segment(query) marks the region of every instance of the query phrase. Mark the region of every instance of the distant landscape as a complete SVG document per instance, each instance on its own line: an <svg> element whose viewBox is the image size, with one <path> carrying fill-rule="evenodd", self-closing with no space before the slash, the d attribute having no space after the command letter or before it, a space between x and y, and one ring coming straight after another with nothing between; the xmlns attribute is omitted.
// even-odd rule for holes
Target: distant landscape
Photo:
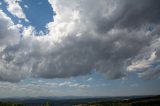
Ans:
<svg viewBox="0 0 160 106"><path fill-rule="evenodd" d="M160 106L160 0L0 0L0 106Z"/></svg>
<svg viewBox="0 0 160 106"><path fill-rule="evenodd" d="M0 106L160 106L160 95L155 95L157 96L137 96L119 97L85 97L52 97L44 98L46 97L34 98L12 98L0 99Z"/></svg>

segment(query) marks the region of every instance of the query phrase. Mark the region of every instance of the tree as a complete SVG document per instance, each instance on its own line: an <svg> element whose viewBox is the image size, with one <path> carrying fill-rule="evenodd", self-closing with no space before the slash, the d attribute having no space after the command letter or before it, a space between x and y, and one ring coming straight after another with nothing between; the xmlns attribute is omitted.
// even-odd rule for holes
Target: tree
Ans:
<svg viewBox="0 0 160 106"><path fill-rule="evenodd" d="M49 103L47 101L44 106L49 106Z"/></svg>

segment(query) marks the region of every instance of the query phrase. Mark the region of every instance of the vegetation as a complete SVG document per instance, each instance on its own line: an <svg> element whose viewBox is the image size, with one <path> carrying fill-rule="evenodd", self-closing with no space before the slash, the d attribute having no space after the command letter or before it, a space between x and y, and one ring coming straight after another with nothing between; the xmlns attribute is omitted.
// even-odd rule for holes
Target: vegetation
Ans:
<svg viewBox="0 0 160 106"><path fill-rule="evenodd" d="M15 103L4 102L0 102L0 106L29 106L27 104L23 104ZM33 105L36 106L49 106L49 103L47 101L46 103L41 105L42 104Z"/></svg>
<svg viewBox="0 0 160 106"><path fill-rule="evenodd" d="M22 104L12 103L6 102L8 103L4 102L0 102L0 106L25 106Z"/></svg>
<svg viewBox="0 0 160 106"><path fill-rule="evenodd" d="M32 99L28 101L27 100L25 101L19 101L18 103L14 103L14 101L10 102L0 102L0 106L160 106L160 96L157 96L153 97L133 97L123 98L119 97L115 98L96 98L76 99L72 99L56 100L51 100L47 99L43 100L43 99L38 100L36 99L37 100L32 100ZM17 99L15 102L18 101ZM50 102L45 102L48 101Z"/></svg>
<svg viewBox="0 0 160 106"><path fill-rule="evenodd" d="M160 97L150 98L151 97L147 98L141 98L135 99L121 100L117 100L107 101L95 102L83 104L79 104L75 106L160 106Z"/></svg>

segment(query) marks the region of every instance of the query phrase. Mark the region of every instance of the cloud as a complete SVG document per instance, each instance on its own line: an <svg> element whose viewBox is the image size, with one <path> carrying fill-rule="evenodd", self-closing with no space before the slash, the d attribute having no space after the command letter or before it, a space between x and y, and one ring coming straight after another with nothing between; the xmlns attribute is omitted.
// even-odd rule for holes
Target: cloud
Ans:
<svg viewBox="0 0 160 106"><path fill-rule="evenodd" d="M67 82L65 82L59 83L58 86L60 87L64 86L64 87L77 88L81 88L79 89L84 88L89 88L91 86L86 84L82 84L70 82L65 81Z"/></svg>
<svg viewBox="0 0 160 106"><path fill-rule="evenodd" d="M14 55L14 51L18 50L17 49L17 47L15 46L19 41L20 36L18 28L15 26L9 17L7 17L7 15L0 10L0 28L1 26L0 33L0 65L1 63L0 68L0 80L10 80L8 81L20 80L21 78L20 73L22 72L15 70L16 68L17 67L12 64L12 65L9 63L10 61L13 62L12 59L13 61ZM10 49L13 52L6 52ZM19 75L17 74L18 72L19 74ZM10 68L13 67L15 68Z"/></svg>
<svg viewBox="0 0 160 106"><path fill-rule="evenodd" d="M27 77L58 78L65 78L83 75L90 74L93 69L100 73L104 74L109 79L117 79L122 78L127 75L128 72L133 72L138 73L139 76L145 78L151 78L159 76L160 71L159 70L160 46L159 45L160 41L159 32L160 25L159 24L159 16L160 10L159 8L160 2L155 0L128 1L126 0L119 1L109 0L102 0L98 1L94 0L83 0L79 1L71 0L49 0L49 1L57 15L54 18L54 22L50 22L47 26L49 33L45 35L38 36L33 26L17 28L10 30L9 29L11 21L5 15L0 21L5 22L0 26L4 29L0 32L2 38L0 42L4 45L0 52L1 58L1 69L0 80L5 81L18 81ZM21 39L17 44L10 36L15 34L17 36L13 38L16 40L22 35ZM153 29L149 31L148 27L153 27ZM13 34L11 34L11 30L16 31ZM17 30L21 29L22 34ZM5 14L2 11L1 14Z"/></svg>
<svg viewBox="0 0 160 106"><path fill-rule="evenodd" d="M23 20L28 21L25 14L24 13L19 3L21 1L19 0L4 0L7 5L7 10L13 15L21 19L25 19Z"/></svg>
<svg viewBox="0 0 160 106"><path fill-rule="evenodd" d="M29 8L28 5L24 5L24 7L28 9Z"/></svg>
<svg viewBox="0 0 160 106"><path fill-rule="evenodd" d="M90 78L87 79L87 81L92 81L94 79L90 77Z"/></svg>
<svg viewBox="0 0 160 106"><path fill-rule="evenodd" d="M143 59L146 55L150 56L153 52L155 55L155 58L148 60L154 62L156 57L157 61L158 59L157 52L158 46L153 45L153 41L159 43L159 41L154 41L160 37L158 37L159 33L159 19L158 21L159 6L160 2L156 1L146 0L148 1L135 1L133 2L124 0L119 2L111 0L102 0L99 2L91 0L83 1L63 1L65 0L57 1L49 0L57 14L54 18L56 20L52 23L49 23L48 26L50 31L50 35L54 34L54 41L59 42L63 47L57 56L58 58L54 63L59 63L59 69L63 70L59 72L63 72L67 69L71 71L67 71L69 75L73 74L78 75L76 74L82 75L90 72L90 70L95 69L99 72L103 73L110 79L114 79L121 78L126 75L130 66L135 61L137 61L137 57L141 56ZM146 30L151 24L155 27L153 31ZM150 67L151 62L146 62ZM142 70L143 70L143 67L138 67ZM135 68L133 71L137 71ZM146 49L148 49L146 54ZM42 76L46 74L43 73ZM54 69L54 66L51 67ZM52 76L49 70L50 75Z"/></svg>
<svg viewBox="0 0 160 106"><path fill-rule="evenodd" d="M83 95L82 92L84 90L89 90L90 85L77 83L71 82L59 82L61 83L53 82L47 82L43 80L45 82L38 82L36 79L35 81L26 83L27 82L19 83L2 82L0 82L0 89L1 97L24 97L24 95L30 97L45 97L52 96L50 97L57 96L65 96L71 94L70 92L74 93L71 95L75 96L78 93L82 95ZM61 86L62 83L66 83L65 85Z"/></svg>
<svg viewBox="0 0 160 106"><path fill-rule="evenodd" d="M153 61L154 62L156 58L156 52L154 51L148 59L138 61L134 62L133 62L131 66L128 66L128 70L130 71L134 70L138 70L140 67L140 69L144 68L144 69L150 67L151 67ZM142 70L140 70L140 71L141 71Z"/></svg>

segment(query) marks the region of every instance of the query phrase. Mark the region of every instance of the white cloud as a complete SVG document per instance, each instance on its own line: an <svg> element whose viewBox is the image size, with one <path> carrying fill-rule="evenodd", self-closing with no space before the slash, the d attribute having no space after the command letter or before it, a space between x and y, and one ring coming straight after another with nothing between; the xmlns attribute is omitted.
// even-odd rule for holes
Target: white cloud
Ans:
<svg viewBox="0 0 160 106"><path fill-rule="evenodd" d="M48 96L46 97L51 96L63 96L70 95L77 96L76 94L72 94L68 92L68 90L73 92L77 92L77 90L79 90L78 92L80 92L84 90L88 90L86 89L90 87L90 85L83 84L70 82L70 84L65 84L67 85L60 86L60 84L64 83L68 83L66 82L59 82L61 83L53 82L48 82L47 80L47 82L43 80L43 82L40 81L40 82L36 80L33 80L33 81L29 83L28 81L28 83L24 82L16 83L4 82L0 82L0 91L1 97L23 97L25 94L25 97L35 97L44 96L42 97ZM83 95L82 93L81 95Z"/></svg>
<svg viewBox="0 0 160 106"><path fill-rule="evenodd" d="M137 69L142 71L138 72L138 75L145 77L155 76L154 77L159 76L160 45L159 34L160 21L157 17L160 10L159 7L160 2L158 1L154 2L151 0L134 1L134 2L123 0L121 2L113 0L83 0L79 1L71 0L49 0L49 1L56 12L56 15L53 22L48 23L47 27L50 32L44 36L36 36L37 34L33 26L26 27L19 25L14 25L10 18L6 16L3 12L0 12L0 27L1 25L0 34L1 39L0 42L1 46L0 51L1 58L0 61L1 65L0 76L0 80L5 81L18 81L26 77L59 78L66 78L89 74L94 69L100 73L104 74L109 79L116 79L124 77L128 71L137 72ZM17 1L6 0L11 8L10 12L17 11L17 17L26 19ZM81 85L65 83L61 83L61 86L66 85L82 87L86 85ZM151 31L146 30L147 25L153 25L156 27ZM149 15L146 8L151 8ZM14 5L17 5L16 10L15 9ZM18 33L20 29L22 33ZM143 69L147 67L147 71Z"/></svg>
<svg viewBox="0 0 160 106"><path fill-rule="evenodd" d="M87 73L83 70L90 70L94 68L98 71L106 74L108 78L113 79L124 77L126 72L132 68L132 71L136 72L138 68L133 69L133 62L137 56L142 54L147 51L144 49L150 49L146 52L149 54L154 51L146 45L152 45L153 41L158 38L157 34L160 34L156 30L158 29L159 21L157 24L157 14L152 14L155 15L151 18L149 14L142 14L142 16L137 18L136 20L132 18L135 12L140 15L139 8L142 11L146 11L146 8L150 8L154 5L151 11L155 11L158 6L159 2L155 3L150 0L146 1L136 2L131 2L124 0L121 2L110 0L102 0L98 2L91 0L74 1L72 0L68 1L62 0L49 0L49 1L56 12L56 16L54 18L54 22L49 23L48 27L50 31L49 35L54 36L53 41L60 43L63 47L57 56L59 57L55 63L59 63L61 70L65 66L68 70L72 70L71 72L77 73L73 70L76 70L80 74ZM155 51L151 56L149 60L145 61L139 60L136 67L151 67L151 64L158 58ZM155 23L157 27L154 31L150 32L146 30L147 25ZM125 10L129 10L129 14L125 14ZM159 48L159 46L154 46L155 49ZM138 3L139 5L136 7L134 6ZM62 62L66 60L70 62ZM129 7L128 9L128 5L132 5ZM148 19L145 18L147 15ZM141 70L143 68L139 68Z"/></svg>
<svg viewBox="0 0 160 106"><path fill-rule="evenodd" d="M85 88L89 88L90 86L91 85L83 84L75 83L66 81L66 82L59 83L60 88L61 87L65 86L63 87L70 87L73 88L71 87L75 88L79 88L80 89Z"/></svg>
<svg viewBox="0 0 160 106"><path fill-rule="evenodd" d="M17 61L22 62L23 60L21 56L25 55L26 51L20 50L19 52L19 47L23 45L20 44L21 33L19 33L20 29L24 28L23 27L23 26L19 24L15 25L12 21L4 12L0 10L0 27L1 25L0 34L0 49L1 47L0 56L0 80L5 81L12 81L10 82L18 81L22 79L27 75L28 75L28 72L23 70L29 69L27 67L27 65L20 68L18 65L18 62L15 61ZM25 47L24 49L26 49Z"/></svg>
<svg viewBox="0 0 160 106"><path fill-rule="evenodd" d="M29 8L28 5L24 5L24 7L28 9Z"/></svg>
<svg viewBox="0 0 160 106"><path fill-rule="evenodd" d="M8 11L13 15L17 17L25 20L26 21L28 21L25 14L24 13L19 3L19 0L5 0L5 2L6 2L8 6L7 7Z"/></svg>
<svg viewBox="0 0 160 106"><path fill-rule="evenodd" d="M92 78L88 78L87 81L92 81L94 79Z"/></svg>
<svg viewBox="0 0 160 106"><path fill-rule="evenodd" d="M137 61L132 63L132 65L128 66L127 70L128 68L128 71L140 70L141 72L143 68L144 69L145 69L152 66L153 64L153 63L157 57L156 55L156 51L154 51L150 56L148 59L144 59L140 60Z"/></svg>

